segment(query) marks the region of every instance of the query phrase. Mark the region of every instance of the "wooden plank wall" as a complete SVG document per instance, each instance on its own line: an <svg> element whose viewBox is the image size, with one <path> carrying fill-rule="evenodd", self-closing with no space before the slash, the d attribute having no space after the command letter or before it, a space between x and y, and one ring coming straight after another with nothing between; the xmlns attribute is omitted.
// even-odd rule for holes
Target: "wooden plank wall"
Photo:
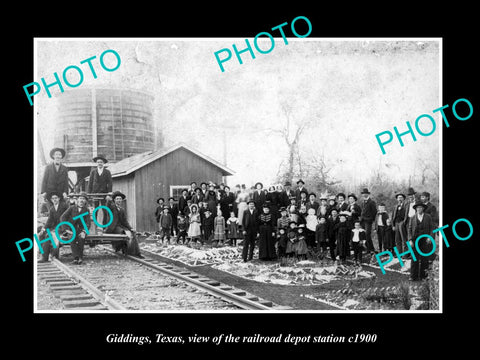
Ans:
<svg viewBox="0 0 480 360"><path fill-rule="evenodd" d="M157 206L156 201L158 197L163 197L167 200L169 196L170 185L185 185L195 181L199 184L203 181L209 182L209 180L219 183L222 181L222 174L220 169L209 162L185 149L181 148L139 169L135 173L136 222L136 230L141 231L154 231L158 230L158 225L154 216L155 210Z"/></svg>

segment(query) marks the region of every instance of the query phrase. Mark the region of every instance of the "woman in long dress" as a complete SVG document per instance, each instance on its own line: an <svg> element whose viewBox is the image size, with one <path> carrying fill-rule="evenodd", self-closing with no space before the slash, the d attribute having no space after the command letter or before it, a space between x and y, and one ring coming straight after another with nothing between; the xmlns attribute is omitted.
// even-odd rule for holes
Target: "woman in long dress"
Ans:
<svg viewBox="0 0 480 360"><path fill-rule="evenodd" d="M259 217L259 259L262 260L272 260L276 259L275 242L275 231L273 223L273 218L269 208L266 204L263 207L263 213Z"/></svg>
<svg viewBox="0 0 480 360"><path fill-rule="evenodd" d="M241 226L243 218L244 211L248 209L248 207L247 203L249 200L249 195L244 184L243 183L241 187L241 191L238 195L236 200L238 212L238 222Z"/></svg>

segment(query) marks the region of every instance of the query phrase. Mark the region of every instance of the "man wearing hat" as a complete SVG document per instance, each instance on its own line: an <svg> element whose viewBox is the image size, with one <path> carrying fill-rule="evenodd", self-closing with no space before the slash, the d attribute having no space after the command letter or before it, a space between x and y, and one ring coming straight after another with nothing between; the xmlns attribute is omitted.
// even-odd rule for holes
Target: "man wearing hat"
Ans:
<svg viewBox="0 0 480 360"><path fill-rule="evenodd" d="M108 193L112 192L112 179L111 174L109 170L105 168L105 164L109 161L102 155L98 155L92 159L97 166L91 170L88 183L87 191L89 194ZM100 209L97 213L98 219L100 224L106 224L106 213L104 209ZM92 201L95 208L101 205L105 205L106 201L102 199L96 199Z"/></svg>
<svg viewBox="0 0 480 360"><path fill-rule="evenodd" d="M370 197L370 193L367 188L364 188L361 193L363 198L360 204L361 210L361 214L360 219L362 228L364 228L366 233L366 245L367 251L371 252L371 253L375 252L375 248L372 241L371 235L373 222L375 219L377 211L377 206L375 202Z"/></svg>
<svg viewBox="0 0 480 360"><path fill-rule="evenodd" d="M74 226L75 230L75 238L70 243L73 259L73 264L81 264L83 260L84 243L87 232L86 228L90 229L91 219L89 211L87 207L88 197L85 192L81 192L78 196L76 204L70 207L61 215L60 220L62 222L68 222ZM68 225L62 225L62 231L67 230L72 231ZM88 215L80 216L85 213ZM86 227L83 226L85 222Z"/></svg>
<svg viewBox="0 0 480 360"><path fill-rule="evenodd" d="M314 212L317 213L319 207L319 203L316 200L316 194L313 192L312 192L308 195L309 201L306 203L307 213L309 209L312 208L316 211Z"/></svg>
<svg viewBox="0 0 480 360"><path fill-rule="evenodd" d="M405 210L406 208L404 222L406 228L408 228L409 224L409 222L413 217L415 214L415 209L412 207L416 204L416 199L415 195L416 193L412 187L411 186L408 190L407 194L407 198L405 202Z"/></svg>
<svg viewBox="0 0 480 360"><path fill-rule="evenodd" d="M348 206L347 210L349 214L349 217L348 222L351 229L355 228L354 227L355 221L359 220L361 213L361 208L357 203L358 198L355 194L351 193L348 196Z"/></svg>
<svg viewBox="0 0 480 360"><path fill-rule="evenodd" d="M436 207L430 201L430 193L425 191L421 193L420 200L426 205L425 212L425 213L430 215L435 226L437 226L439 221L438 214Z"/></svg>
<svg viewBox="0 0 480 360"><path fill-rule="evenodd" d="M344 193L341 192L336 195L337 204L336 205L338 211L340 212L344 212L348 210L348 204L345 202L346 196Z"/></svg>
<svg viewBox="0 0 480 360"><path fill-rule="evenodd" d="M159 218L159 222L160 238L163 244L163 242L166 235L167 239L168 244L170 244L170 239L173 222L172 216L170 213L170 208L168 205L164 205L163 211Z"/></svg>
<svg viewBox="0 0 480 360"><path fill-rule="evenodd" d="M289 204L290 206L290 197L295 196L294 192L291 189L291 183L288 181L286 181L284 185L284 190L280 193L279 202L280 206L282 206L287 207Z"/></svg>
<svg viewBox="0 0 480 360"><path fill-rule="evenodd" d="M47 200L47 195L54 192L61 195L60 201L63 202L67 196L68 190L68 171L67 167L62 164L62 161L65 156L65 150L61 148L53 148L50 152L50 156L53 162L49 164L45 167L41 188L41 193L44 199ZM48 200L48 206L51 207L52 203Z"/></svg>
<svg viewBox="0 0 480 360"><path fill-rule="evenodd" d="M255 190L253 193L252 197L255 204L255 206L259 213L262 209L262 205L265 203L266 199L266 194L264 190L263 189L263 185L260 181L255 184Z"/></svg>
<svg viewBox="0 0 480 360"><path fill-rule="evenodd" d="M113 219L109 227L105 229L105 233L116 234L126 234L129 238L128 243L112 244L115 251L122 250L123 253L142 258L144 257L140 253L140 249L135 234L135 230L132 228L127 219L126 213L122 206L126 196L119 191L115 191L111 196L106 196L108 206L113 214Z"/></svg>
<svg viewBox="0 0 480 360"><path fill-rule="evenodd" d="M423 279L427 277L426 269L428 269L430 257L421 256L416 249L415 244L417 238L422 235L428 235L432 236L432 231L435 229L433 221L430 215L425 213L426 205L420 201L414 204L413 207L415 211L415 215L411 219L407 229L408 239L415 255L416 261L411 260L410 275L410 280L414 281ZM422 237L418 242L418 248L422 253L427 254L432 250L433 245L430 239L426 237Z"/></svg>
<svg viewBox="0 0 480 360"><path fill-rule="evenodd" d="M404 224L406 208L405 205L405 200L406 196L402 193L397 193L395 196L397 203L393 211L392 218L392 222L394 233L395 245L399 252L399 254L403 252L404 245L407 240L406 231Z"/></svg>
<svg viewBox="0 0 480 360"><path fill-rule="evenodd" d="M40 262L47 262L49 258L49 254L57 258L59 257L59 241L56 236L55 231L56 226L60 223L61 215L69 208L65 202L60 202L61 194L53 192L48 195L48 200L53 203L49 211L48 217L43 230L38 235L40 240L44 239L46 234L47 234L45 229L49 229L56 244L58 248L54 249L53 248L51 241L46 242L42 243L42 247L43 251L42 258Z"/></svg>
<svg viewBox="0 0 480 360"><path fill-rule="evenodd" d="M255 246L255 241L258 234L259 226L259 213L255 206L255 202L252 200L248 200L248 209L244 211L242 222L242 226L244 238L243 245L242 255L244 262L252 260Z"/></svg>
<svg viewBox="0 0 480 360"><path fill-rule="evenodd" d="M299 179L296 184L297 184L297 187L295 191L295 196L297 200L297 203L301 198L301 192L304 191L308 194L308 190L304 187L305 184L303 180L301 179Z"/></svg>

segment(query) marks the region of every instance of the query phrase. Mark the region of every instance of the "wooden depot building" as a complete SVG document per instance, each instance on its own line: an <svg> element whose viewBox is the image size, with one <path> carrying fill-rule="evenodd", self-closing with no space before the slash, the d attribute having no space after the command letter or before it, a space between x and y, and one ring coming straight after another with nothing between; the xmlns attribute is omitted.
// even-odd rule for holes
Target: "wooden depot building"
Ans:
<svg viewBox="0 0 480 360"><path fill-rule="evenodd" d="M189 187L191 182L195 181L199 186L202 181L212 181L216 183L226 182L225 177L235 173L217 161L205 155L185 144L181 143L169 148L146 152L125 158L113 164L107 164L112 175L113 191L122 191L126 196L125 204L128 220L135 230L153 232L159 229L154 215L157 205L156 200L162 196L166 202L171 195L177 200L181 194L181 190Z"/></svg>

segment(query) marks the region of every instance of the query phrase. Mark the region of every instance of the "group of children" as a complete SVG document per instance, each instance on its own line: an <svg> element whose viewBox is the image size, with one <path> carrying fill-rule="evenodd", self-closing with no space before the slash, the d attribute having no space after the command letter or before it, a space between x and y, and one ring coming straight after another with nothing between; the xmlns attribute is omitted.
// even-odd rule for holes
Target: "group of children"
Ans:
<svg viewBox="0 0 480 360"><path fill-rule="evenodd" d="M176 244L182 244L188 246L210 243L213 247L226 245L237 246L237 240L242 238L239 220L235 215L234 211L230 211L230 216L226 221L220 209L216 209L216 216L214 216L211 210L206 206L200 206L196 204L192 204L188 207L188 211L179 212L176 219L175 229L176 235ZM164 245L166 237L166 243L170 244L170 236L172 232L173 221L170 206L165 205L158 219L160 231L159 232L160 238L159 243Z"/></svg>

